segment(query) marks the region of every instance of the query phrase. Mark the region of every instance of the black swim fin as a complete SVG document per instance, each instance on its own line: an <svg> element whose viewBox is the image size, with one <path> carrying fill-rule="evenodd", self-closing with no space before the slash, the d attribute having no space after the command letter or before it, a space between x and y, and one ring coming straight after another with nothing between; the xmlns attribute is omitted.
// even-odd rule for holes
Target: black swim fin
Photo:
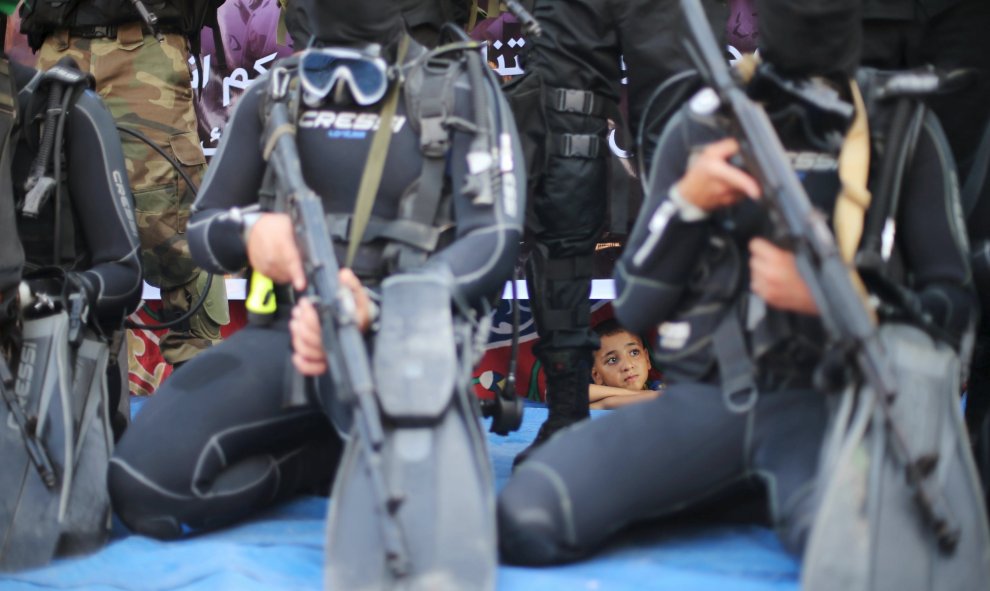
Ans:
<svg viewBox="0 0 990 591"><path fill-rule="evenodd" d="M0 476L0 571L12 571L43 565L56 556L80 553L102 545L109 534L109 500L106 488L106 470L112 448L111 434L108 421L105 376L108 346L95 335L87 335L75 349L68 342L69 320L64 312L24 321L22 346L14 380L12 400L20 406L19 410L6 403L0 406L0 457L4 458L3 472ZM51 470L50 477L39 467L38 449ZM28 439L18 422L18 413L27 419Z"/></svg>
<svg viewBox="0 0 990 591"><path fill-rule="evenodd" d="M380 327L374 357L378 407L381 411L384 439L377 462L365 450L357 430L351 433L331 497L328 523L326 586L331 589L366 590L396 589L413 590L494 590L497 564L493 474L487 449L487 440L471 393L467 390L472 355L466 350L474 346L468 327L454 327L449 287L442 278L422 274L393 276L383 283ZM387 503L378 500L376 474L382 478ZM455 343L464 345L459 352Z"/></svg>
<svg viewBox="0 0 990 591"><path fill-rule="evenodd" d="M985 587L990 578L990 538L986 510L959 405L961 367L958 355L947 345L935 342L925 333L908 325L884 325L879 334L897 377L897 394L890 406L894 423L904 436L909 452L928 487L926 500L908 481L905 464L891 444L891 428L872 390L845 391L823 448L819 482L819 507L805 552L801 587L807 591L842 589L846 591L969 591Z"/></svg>

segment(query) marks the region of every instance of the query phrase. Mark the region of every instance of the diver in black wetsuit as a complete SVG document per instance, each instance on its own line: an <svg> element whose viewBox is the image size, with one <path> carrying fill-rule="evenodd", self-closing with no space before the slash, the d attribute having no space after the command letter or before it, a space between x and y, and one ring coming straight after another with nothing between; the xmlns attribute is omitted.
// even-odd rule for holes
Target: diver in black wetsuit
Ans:
<svg viewBox="0 0 990 591"><path fill-rule="evenodd" d="M718 499L722 505L738 502L735 486L754 477L766 485L770 514L787 550L801 554L813 515L813 481L827 415L824 395L814 389L812 380L825 340L815 302L797 271L793 255L767 240L766 213L751 200L761 192L754 179L728 162L739 146L714 125L712 102L700 93L671 120L654 157L650 193L617 270L616 315L631 330L641 332L659 323L658 355L662 357L669 388L660 398L574 426L548 441L517 469L499 497L500 550L505 561L522 564L546 564L575 560L599 549L609 537L629 525ZM786 78L806 81L856 107L856 118L831 125L794 115L807 108L790 95L760 95L813 204L830 213L838 200L840 146L822 140L831 131L846 135L865 124L866 113L850 80L856 70L859 43L858 10L855 0L806 3L789 0L758 1L761 52L768 66ZM942 327L956 348L975 311L963 245L965 241L948 145L934 116L925 118L912 167L905 173L896 244L911 277L911 298ZM750 357L755 398L737 400L722 387ZM743 341L738 350L725 352L721 326L737 326Z"/></svg>
<svg viewBox="0 0 990 591"><path fill-rule="evenodd" d="M544 33L526 41L526 74L507 88L524 142L529 173L531 212L527 219L527 231L533 238L527 264L528 291L540 342L533 348L546 377L548 414L532 445L516 457L516 464L556 432L589 416L588 377L599 339L590 328L590 292L594 251L607 217L607 118L617 118L624 63L628 67L629 129L637 130L655 88L691 66L679 42L679 6L673 0L571 0L532 0L527 2ZM704 0L705 10L721 38L729 12L724 0Z"/></svg>
<svg viewBox="0 0 990 591"><path fill-rule="evenodd" d="M325 492L334 474L343 443L319 405L287 406L283 402L295 375L289 328L292 303L288 289L278 289L278 309L271 324L251 324L175 373L149 402L120 444L111 465L109 483L115 510L132 531L165 539L232 523L278 500L301 491ZM496 191L492 204L477 201L467 187L476 180L465 158L471 148L475 93L485 93L482 104L491 109L497 88L472 88L466 75L451 78L450 122L449 137L427 137L427 124L410 102L418 90L405 86L400 94L385 166L367 230L350 266L341 276L360 294L374 295L383 279L405 270L402 256L411 254L393 231L413 198L433 184L444 191L436 220L440 245L434 252L424 252L422 269L448 272L461 296L475 307L498 291L511 273L521 233L522 202L511 192ZM194 207L189 239L195 260L213 273L233 273L249 265L280 283L300 289L305 281L287 215L256 212L266 166L262 155L263 123L258 116L269 87L269 77L264 77L240 98ZM381 118L382 101L365 102L336 86L326 97L304 97L298 110L296 139L303 175L308 185L322 198L337 253L343 267L348 244L347 230L372 140ZM336 4L296 1L288 6L303 9L312 45L362 48L375 43L392 69L404 32L394 5L385 1L349 5L344 17ZM412 41L402 67L404 75L427 50ZM309 375L324 373L325 367L313 368L297 350L297 367ZM491 130L505 142L515 137L513 128ZM513 182L523 187L522 167L514 171ZM429 177L438 167L442 178ZM505 153L506 163L519 155Z"/></svg>
<svg viewBox="0 0 990 591"><path fill-rule="evenodd" d="M92 325L108 338L122 327L123 320L138 308L142 289L142 269L138 252L135 216L117 131L113 120L95 92L88 90L79 93L66 116L64 154L60 159L66 163L63 203L56 207L54 193L35 216L25 215L23 208L18 209L17 226L25 253L25 278L51 267L64 268L68 282L81 288L86 295ZM49 81L37 70L12 62L10 68L19 91L17 101L21 118L15 142L11 170L15 200L23 206L25 195L25 183L31 174L41 145L41 123L44 119ZM110 360L110 407L116 409L128 391L125 365L118 358ZM115 436L119 437L129 420L123 413L111 411Z"/></svg>
<svg viewBox="0 0 990 591"><path fill-rule="evenodd" d="M16 232L3 231L3 241L19 237L17 252L23 247L23 275L18 286L9 282L18 276L5 277L0 328L0 354L17 377L15 397L0 402L0 455L4 460L4 476L0 483L0 571L43 565L56 555L76 554L99 547L109 535L109 500L104 483L114 437L127 425L127 416L118 403L127 396L126 368L112 344L121 344L124 318L137 308L141 295L141 267L133 205L119 139L113 119L82 73L65 63L43 72L2 59L0 83L7 89L12 78L17 96L5 95L0 104L16 107L17 123L2 160L2 216L16 223ZM31 187L50 187L49 191L30 191ZM24 429L30 422L45 428ZM53 478L65 486L50 487Z"/></svg>
<svg viewBox="0 0 990 591"><path fill-rule="evenodd" d="M69 112L65 123L66 201L59 208L62 218L56 222L56 205L54 197L49 199L36 217L29 217L19 210L17 224L26 255L26 273L53 265L66 269L70 277L84 288L97 325L108 334L120 328L124 318L137 308L141 294L141 269L132 200L126 179L118 133L108 111L94 92L86 90L80 93ZM21 115L21 125L13 156L12 181L17 202L24 200L24 187L39 149L39 128L46 106L45 80L40 71L12 62L11 69L18 88L18 105ZM61 253L54 253L57 244ZM61 233L53 235L57 227Z"/></svg>

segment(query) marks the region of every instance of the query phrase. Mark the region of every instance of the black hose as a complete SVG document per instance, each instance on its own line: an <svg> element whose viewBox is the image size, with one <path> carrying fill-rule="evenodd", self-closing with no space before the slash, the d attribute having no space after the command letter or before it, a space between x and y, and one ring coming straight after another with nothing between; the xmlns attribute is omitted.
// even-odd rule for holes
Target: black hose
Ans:
<svg viewBox="0 0 990 591"><path fill-rule="evenodd" d="M32 165L24 187L25 192L30 192L38 183L47 171L49 160L52 155L56 132L56 118L60 116L59 109L62 105L62 100L64 89L62 83L53 81L48 90L42 135L36 160Z"/></svg>
<svg viewBox="0 0 990 591"><path fill-rule="evenodd" d="M212 286L215 274L208 274L205 286L202 292L195 303L191 306L189 310L173 320L153 325L143 324L129 320L125 321L125 327L131 329L158 330L167 329L187 321L197 312L202 308Z"/></svg>
<svg viewBox="0 0 990 591"><path fill-rule="evenodd" d="M58 119L54 138L55 146L53 168L53 173L55 177L55 217L53 243L54 252L53 256L56 267L61 261L61 213L63 184L62 175L62 151L65 122L67 118L67 111L75 93L70 91L63 94L61 103L62 115Z"/></svg>
<svg viewBox="0 0 990 591"><path fill-rule="evenodd" d="M117 125L118 131L128 134L138 139L149 146L170 163L187 184L194 193L198 191L198 187L183 169L181 165L169 154L144 134L138 131Z"/></svg>
<svg viewBox="0 0 990 591"><path fill-rule="evenodd" d="M883 256L883 232L888 219L896 219L901 194L904 171L913 156L913 151L925 112L924 104L920 100L905 96L897 99L885 142L885 151L881 165L877 190L873 192L873 202L870 208L870 215L866 216L861 242L861 246L856 256L856 264L860 271L880 275L884 274L886 262Z"/></svg>
<svg viewBox="0 0 990 591"><path fill-rule="evenodd" d="M518 367L519 345L520 313L517 283L518 279L518 269L514 266L511 282L512 306L512 333L509 364L505 391L514 397L518 396L516 385L516 375Z"/></svg>
<svg viewBox="0 0 990 591"><path fill-rule="evenodd" d="M155 330L167 329L178 325L187 321L202 308L211 288L215 275L208 274L206 285L196 301L189 310L173 320L153 325L142 324L129 320L125 322L125 326L132 329ZM198 187L173 157L144 134L138 131L117 125L118 131L131 135L149 146L170 163L193 192L198 192Z"/></svg>
<svg viewBox="0 0 990 591"><path fill-rule="evenodd" d="M670 77L657 87L646 102L634 139L639 175L643 191L648 194L649 190L649 168L652 163L646 159L648 138L646 134L656 131L657 144L664 128L671 117L683 104L686 99L700 86L700 82L688 83L691 79L699 77L697 71L692 69L680 72ZM659 113L651 118L650 110L660 97L669 92L673 93ZM657 146L653 145L650 151L650 156Z"/></svg>

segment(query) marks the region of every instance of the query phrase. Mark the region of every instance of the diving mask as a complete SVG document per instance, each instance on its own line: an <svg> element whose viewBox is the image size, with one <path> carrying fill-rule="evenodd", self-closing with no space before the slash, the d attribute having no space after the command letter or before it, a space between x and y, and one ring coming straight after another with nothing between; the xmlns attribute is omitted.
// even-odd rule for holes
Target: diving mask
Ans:
<svg viewBox="0 0 990 591"><path fill-rule="evenodd" d="M311 108L320 105L339 83L343 83L352 98L358 105L365 106L374 104L382 99L388 87L388 66L385 60L376 54L351 48L337 47L309 48L303 52L299 61L299 76L303 91L303 99Z"/></svg>

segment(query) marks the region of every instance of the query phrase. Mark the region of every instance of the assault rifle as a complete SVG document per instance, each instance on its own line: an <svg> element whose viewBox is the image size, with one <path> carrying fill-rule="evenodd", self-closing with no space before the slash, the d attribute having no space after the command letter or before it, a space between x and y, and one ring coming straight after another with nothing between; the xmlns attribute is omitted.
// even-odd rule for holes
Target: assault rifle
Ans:
<svg viewBox="0 0 990 591"><path fill-rule="evenodd" d="M165 39L159 28L159 20L157 15L153 12L149 10L143 0L129 0L145 24L159 43L164 43Z"/></svg>
<svg viewBox="0 0 990 591"><path fill-rule="evenodd" d="M525 33L534 38L542 35L542 27L532 13L528 10L517 0L507 0L506 5L510 13L519 20Z"/></svg>
<svg viewBox="0 0 990 591"><path fill-rule="evenodd" d="M759 182L777 239L793 248L800 274L807 284L817 305L823 323L834 345L856 364L859 379L874 390L889 433L893 452L904 467L918 505L944 551L951 552L959 541L960 528L941 494L927 478L936 460L930 457L912 458L902 429L892 418L891 403L896 395L896 380L879 339L876 320L853 281L849 267L842 259L824 215L813 207L805 190L792 168L776 132L763 108L750 99L730 70L710 28L700 0L679 0L689 29L685 47L702 77L718 99L717 117L727 132L738 140L746 170Z"/></svg>
<svg viewBox="0 0 990 591"><path fill-rule="evenodd" d="M302 172L295 140L295 126L289 115L288 104L290 73L282 66L271 71L271 89L267 107L266 127L263 136L265 155L275 185L276 209L289 214L292 219L296 242L303 260L307 282L306 294L317 310L321 322L322 336L335 397L353 411L355 435L360 441L376 505L379 509L386 557L389 567L397 577L408 571L409 556L396 515L403 497L390 491L383 472L381 454L385 438L375 394L373 376L363 336L356 323L356 307L352 291L337 280L340 267L333 248L320 197L306 185ZM334 400L322 400L330 417Z"/></svg>

